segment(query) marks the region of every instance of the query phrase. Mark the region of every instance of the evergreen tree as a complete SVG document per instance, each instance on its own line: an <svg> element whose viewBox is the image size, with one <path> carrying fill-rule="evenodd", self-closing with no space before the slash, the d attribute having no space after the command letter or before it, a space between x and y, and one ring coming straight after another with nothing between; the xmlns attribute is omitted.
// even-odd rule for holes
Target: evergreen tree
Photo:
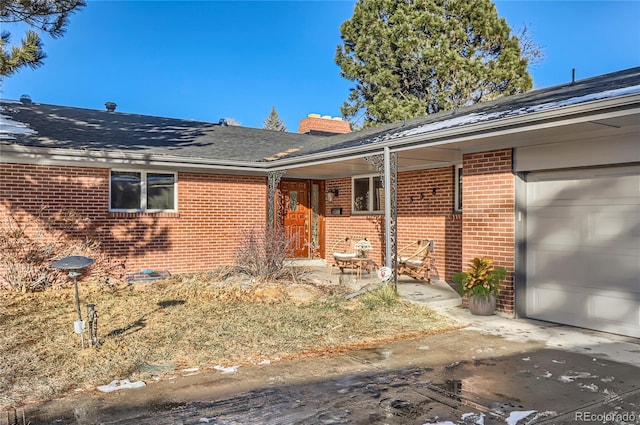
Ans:
<svg viewBox="0 0 640 425"><path fill-rule="evenodd" d="M381 123L387 123L452 109L501 96L521 93L532 88L532 79L527 70L528 59L523 56L519 41L503 18L499 18L494 4L489 0L358 0L352 17L341 25L342 44L337 47L335 61L341 68L341 75L356 83L342 109L343 116L355 123L361 121L365 127Z"/></svg>
<svg viewBox="0 0 640 425"><path fill-rule="evenodd" d="M62 36L68 23L69 15L85 6L85 0L0 0L0 23L24 23L55 38ZM36 31L29 29L19 45L10 46L11 36L10 32L3 30L0 34L0 77L12 75L25 65L35 69L42 65L46 55L42 49L43 45L41 39Z"/></svg>
<svg viewBox="0 0 640 425"><path fill-rule="evenodd" d="M280 119L276 110L274 106L273 106L271 111L267 118L264 121L263 125L263 129L285 132L287 129L285 123Z"/></svg>

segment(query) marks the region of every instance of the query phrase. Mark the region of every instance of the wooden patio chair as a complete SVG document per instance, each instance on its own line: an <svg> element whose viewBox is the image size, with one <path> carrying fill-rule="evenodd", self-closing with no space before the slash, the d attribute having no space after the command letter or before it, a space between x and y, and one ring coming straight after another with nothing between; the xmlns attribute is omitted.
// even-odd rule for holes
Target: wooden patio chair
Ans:
<svg viewBox="0 0 640 425"><path fill-rule="evenodd" d="M431 255L433 251L433 240L424 239L410 244L398 251L397 264L397 275L407 275L417 280L423 280L431 285L431 270L434 257Z"/></svg>
<svg viewBox="0 0 640 425"><path fill-rule="evenodd" d="M354 246L358 239L354 237L347 236L343 236L332 246L331 250L334 261L331 268L330 275L335 267L339 268L342 273L345 268L353 268L353 264L352 259L356 258L357 254L355 251Z"/></svg>
<svg viewBox="0 0 640 425"><path fill-rule="evenodd" d="M357 242L367 238L359 236L343 236L332 246L331 250L334 261L330 270L330 275L335 267L340 269L343 274L345 269L354 269L357 271L357 275L359 276L363 267L369 272L370 266L375 268L375 263L371 260L365 262L363 258L359 258L355 248Z"/></svg>

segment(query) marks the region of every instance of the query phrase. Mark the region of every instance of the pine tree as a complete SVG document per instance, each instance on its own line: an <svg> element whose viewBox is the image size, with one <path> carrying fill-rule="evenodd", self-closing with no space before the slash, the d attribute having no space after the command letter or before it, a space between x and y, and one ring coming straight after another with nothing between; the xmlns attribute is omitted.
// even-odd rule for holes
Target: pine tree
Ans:
<svg viewBox="0 0 640 425"><path fill-rule="evenodd" d="M489 0L358 0L352 17L341 25L342 44L337 47L335 61L341 68L341 75L356 83L342 109L343 115L353 122L361 122L366 127L453 109L500 96L521 93L532 88L532 79L527 70L528 60L522 53L519 41L503 18L499 18L494 4Z"/></svg>
<svg viewBox="0 0 640 425"><path fill-rule="evenodd" d="M47 33L54 38L60 37L64 34L68 21L69 15L87 5L84 0L58 0L54 1L48 0L1 0L0 5L0 23L24 23L40 31ZM0 33L0 77L12 75L24 66L36 68L42 65L46 55L43 50L43 44L37 32L29 29L19 45L10 46L11 34L5 30Z"/></svg>
<svg viewBox="0 0 640 425"><path fill-rule="evenodd" d="M280 119L276 110L274 106L273 106L271 111L267 118L264 121L263 125L263 129L265 129L277 131L286 132L287 130L285 123Z"/></svg>

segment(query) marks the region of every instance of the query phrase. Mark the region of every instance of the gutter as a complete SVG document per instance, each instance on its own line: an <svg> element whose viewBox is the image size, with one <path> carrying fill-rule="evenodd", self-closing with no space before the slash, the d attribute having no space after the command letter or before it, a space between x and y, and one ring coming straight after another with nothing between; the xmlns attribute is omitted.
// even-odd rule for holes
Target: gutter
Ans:
<svg viewBox="0 0 640 425"><path fill-rule="evenodd" d="M123 151L94 151L83 149L46 148L15 145L4 145L0 147L3 162L23 162L51 165L63 163L70 165L77 165L93 167L102 167L106 165L120 164L125 165L139 165L151 167L167 167L189 169L217 169L227 171L241 171L266 175L268 163L225 160L217 160L169 155L157 155L145 153L134 153Z"/></svg>

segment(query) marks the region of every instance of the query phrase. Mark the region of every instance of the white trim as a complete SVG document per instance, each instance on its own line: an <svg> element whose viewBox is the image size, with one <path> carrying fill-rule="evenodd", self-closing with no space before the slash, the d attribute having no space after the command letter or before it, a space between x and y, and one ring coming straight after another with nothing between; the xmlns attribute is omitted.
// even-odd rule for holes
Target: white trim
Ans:
<svg viewBox="0 0 640 425"><path fill-rule="evenodd" d="M179 173L175 171L159 170L125 169L116 168L109 170L109 190L108 209L110 213L174 213L178 212L178 177ZM111 202L112 186L112 172L131 173L139 173L141 179L140 198L140 209L120 209L112 208ZM148 174L171 174L174 176L173 209L147 209L147 178Z"/></svg>
<svg viewBox="0 0 640 425"><path fill-rule="evenodd" d="M374 179L376 178L380 179L380 174L368 174L362 175L352 176L351 193L351 207L352 215L363 215L380 214L384 213L384 210L374 210L373 207L374 198L373 194L375 190ZM369 195L368 200L367 210L355 210L355 179L363 179L367 178L369 182L369 187L368 191Z"/></svg>

